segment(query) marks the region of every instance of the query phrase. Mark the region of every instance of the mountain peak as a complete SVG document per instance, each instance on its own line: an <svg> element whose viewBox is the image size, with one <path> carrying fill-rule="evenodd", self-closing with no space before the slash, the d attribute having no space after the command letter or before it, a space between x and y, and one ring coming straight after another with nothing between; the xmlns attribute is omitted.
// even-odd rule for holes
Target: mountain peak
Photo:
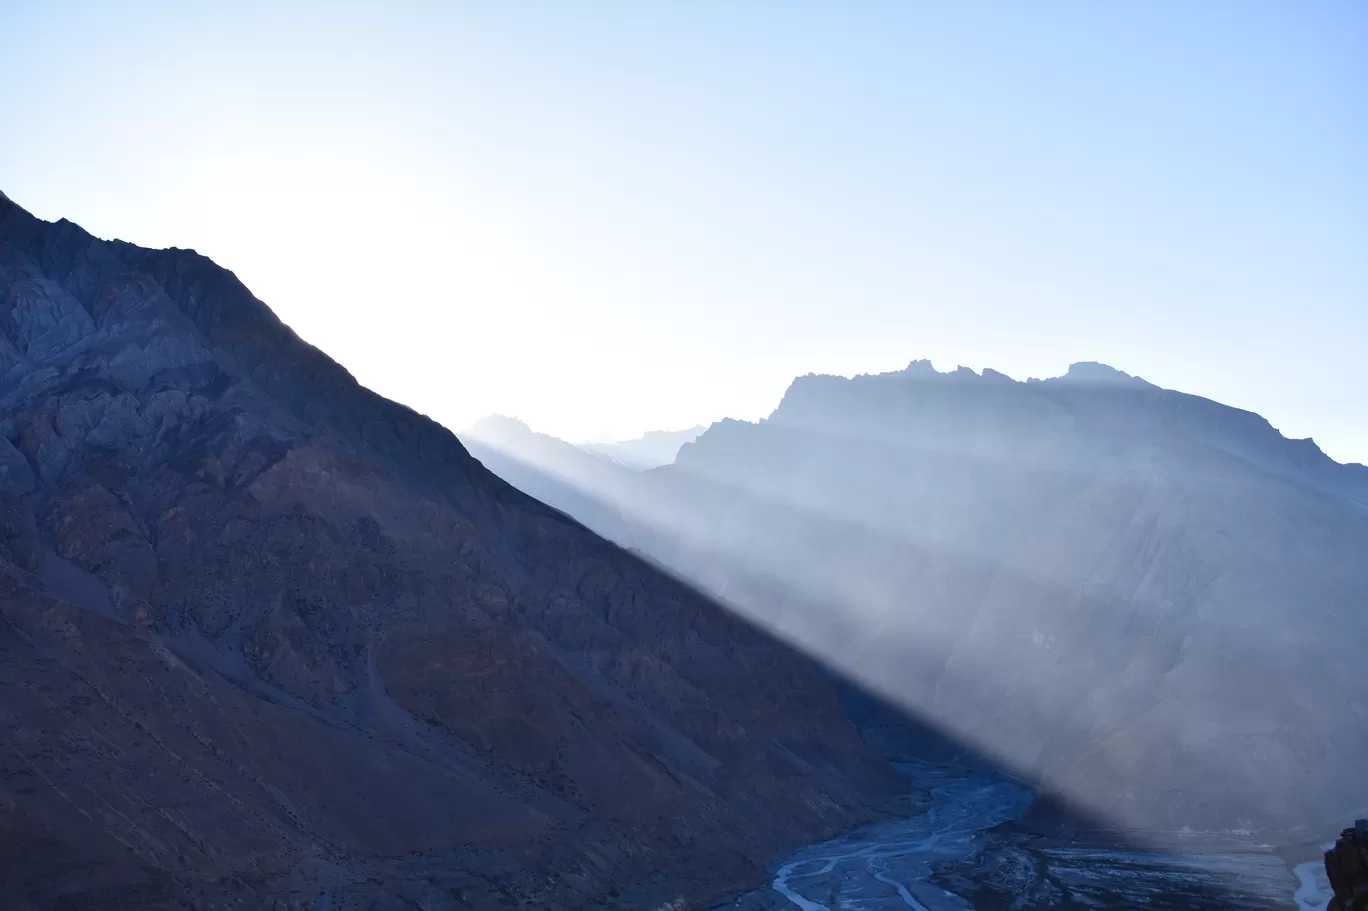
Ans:
<svg viewBox="0 0 1368 911"><path fill-rule="evenodd" d="M1084 361L1071 364L1064 375L1043 380L1032 380L1029 382L1059 382L1103 386L1153 387L1145 380L1097 361ZM960 364L954 371L938 371L929 359L921 358L910 361L906 368L880 375L922 380L981 380L986 379L998 382L1017 382L1009 376L991 368L985 368L980 372Z"/></svg>
<svg viewBox="0 0 1368 911"><path fill-rule="evenodd" d="M958 365L954 371L938 371L929 359L915 359L910 362L906 368L883 375L900 377L921 380L976 380L988 377L991 372L996 376L1003 376L987 370L981 375L971 368L963 365Z"/></svg>
<svg viewBox="0 0 1368 911"><path fill-rule="evenodd" d="M929 359L914 359L902 371L894 371L895 374L913 378L933 378L940 375Z"/></svg>
<svg viewBox="0 0 1368 911"><path fill-rule="evenodd" d="M1103 363L1092 361L1071 363L1065 375L1052 378L1046 382L1063 382L1099 386L1119 386L1152 387L1150 383L1140 377L1131 375Z"/></svg>
<svg viewBox="0 0 1368 911"><path fill-rule="evenodd" d="M510 430L530 433L531 429L527 423L518 418L498 413L492 413L478 420L471 426L471 430L481 429L494 430Z"/></svg>
<svg viewBox="0 0 1368 911"><path fill-rule="evenodd" d="M525 422L515 417L494 413L481 418L469 426L461 435L492 442L507 441L530 438L538 434Z"/></svg>

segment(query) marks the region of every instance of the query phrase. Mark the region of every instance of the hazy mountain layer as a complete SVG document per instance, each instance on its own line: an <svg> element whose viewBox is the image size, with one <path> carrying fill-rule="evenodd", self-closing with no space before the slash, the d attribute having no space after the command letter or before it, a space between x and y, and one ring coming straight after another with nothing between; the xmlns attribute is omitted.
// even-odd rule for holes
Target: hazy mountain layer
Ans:
<svg viewBox="0 0 1368 911"><path fill-rule="evenodd" d="M602 483L595 502L631 522L621 538L872 685L932 724L990 752L1120 826L1164 834L1243 831L1281 842L1324 836L1368 804L1368 710L1358 680L1368 633L1368 468L1334 463L1309 440L1286 440L1259 416L1147 383L1099 364L1076 364L1064 378L1020 383L994 371L938 373L924 361L878 377L799 377L769 419L756 423L720 422L682 449L674 464L642 475L643 484ZM563 477L564 451L529 482L554 505L564 505L546 475Z"/></svg>
<svg viewBox="0 0 1368 911"><path fill-rule="evenodd" d="M580 444L580 448L588 452L606 457L627 467L642 470L647 470L672 463L683 445L696 439L706 428L701 425L677 431L651 431L636 439L609 443L592 443Z"/></svg>
<svg viewBox="0 0 1368 911"><path fill-rule="evenodd" d="M595 532L616 542L633 542L640 534L639 526L614 504L636 501L646 493L640 471L548 435L534 432L523 422L500 415L490 415L460 433L461 442L474 457L502 479L539 500L569 514Z"/></svg>
<svg viewBox="0 0 1368 911"><path fill-rule="evenodd" d="M0 729L0 906L37 908L318 907L654 906L751 882L776 853L871 817L871 805L903 785L854 733L829 679L813 664L625 552L493 477L443 428L358 386L342 368L292 334L228 272L189 250L154 251L96 239L70 223L44 224L0 196Z"/></svg>

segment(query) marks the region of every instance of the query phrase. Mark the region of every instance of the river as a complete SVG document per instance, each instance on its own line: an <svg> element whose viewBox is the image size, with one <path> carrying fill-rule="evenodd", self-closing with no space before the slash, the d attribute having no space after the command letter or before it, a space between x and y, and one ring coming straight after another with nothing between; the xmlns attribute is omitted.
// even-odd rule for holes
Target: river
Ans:
<svg viewBox="0 0 1368 911"><path fill-rule="evenodd" d="M869 826L795 853L777 865L770 886L736 897L720 907L732 911L983 911L1046 908L1134 908L1149 911L1208 911L1324 908L1311 866L1298 866L1295 876L1277 855L1250 847L1186 854L1145 851L1122 845L1072 844L1046 839L1013 824L1032 802L1033 790L1011 778L946 766L916 763L903 766L923 800L914 815Z"/></svg>

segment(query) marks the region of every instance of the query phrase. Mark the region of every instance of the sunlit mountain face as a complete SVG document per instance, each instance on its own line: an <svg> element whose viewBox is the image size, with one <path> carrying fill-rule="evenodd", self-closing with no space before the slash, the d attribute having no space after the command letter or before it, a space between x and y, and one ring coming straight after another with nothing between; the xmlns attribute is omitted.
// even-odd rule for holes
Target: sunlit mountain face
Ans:
<svg viewBox="0 0 1368 911"><path fill-rule="evenodd" d="M1329 460L1310 440L1287 440L1257 415L1159 387L1100 364L1079 364L1054 380L1018 382L993 371L939 373L924 361L872 377L799 377L767 420L717 423L681 450L674 464L643 473L590 471L571 449L528 434L503 440L501 453L523 455L506 477L553 504L572 486L581 502L567 508L887 697L915 717L948 732L1075 806L1142 840L1191 846L1234 839L1248 844L1290 845L1320 842L1368 805L1362 759L1368 746L1358 658L1368 637L1368 469Z"/></svg>

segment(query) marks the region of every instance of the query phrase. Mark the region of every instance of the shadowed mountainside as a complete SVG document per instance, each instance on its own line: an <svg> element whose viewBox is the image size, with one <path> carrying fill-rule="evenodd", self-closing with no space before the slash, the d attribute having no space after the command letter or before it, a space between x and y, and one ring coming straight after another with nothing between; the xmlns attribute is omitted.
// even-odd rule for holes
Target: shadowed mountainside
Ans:
<svg viewBox="0 0 1368 911"><path fill-rule="evenodd" d="M302 908L653 906L751 884L777 853L873 818L904 783L859 737L841 707L842 689L813 662L487 472L445 428L360 387L342 368L298 338L228 272L190 250L154 251L94 238L70 222L44 223L0 196L0 688L0 906L42 908L260 907L280 899Z"/></svg>
<svg viewBox="0 0 1368 911"><path fill-rule="evenodd" d="M1062 378L1020 383L993 371L940 373L923 360L895 373L851 378L809 375L795 380L773 415L757 423L722 421L682 448L675 463L630 479L612 476L588 491L596 509L619 516L619 539L838 666L922 720L972 745L1119 827L1159 838L1238 835L1285 843L1319 840L1368 803L1361 758L1368 754L1368 707L1356 682L1368 633L1368 468L1334 463L1309 440L1288 440L1255 414L1153 385L1100 364L1077 364ZM547 463L545 440L536 448L509 446L504 454L524 459L520 483L559 507L557 483L570 477L568 443Z"/></svg>

